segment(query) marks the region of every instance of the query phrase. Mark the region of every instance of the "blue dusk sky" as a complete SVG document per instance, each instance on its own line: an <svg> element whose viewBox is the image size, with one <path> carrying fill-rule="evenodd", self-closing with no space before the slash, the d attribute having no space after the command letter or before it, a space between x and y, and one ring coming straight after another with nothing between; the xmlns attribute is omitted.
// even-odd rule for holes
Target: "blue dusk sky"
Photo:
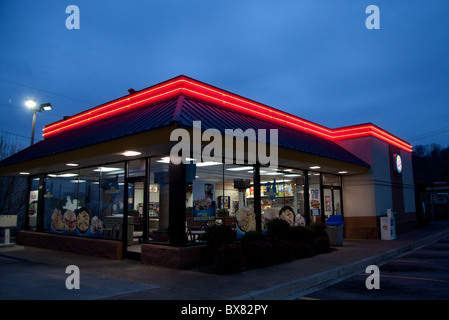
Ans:
<svg viewBox="0 0 449 320"><path fill-rule="evenodd" d="M306 0L157 0L102 1L98 0L0 0L0 134L6 134L24 147L30 144L32 113L24 105L25 98L34 98L40 103L51 102L54 110L37 114L36 140L40 140L43 126L125 95L129 88L142 89L182 74L279 109L319 124L332 128L370 122L414 145L435 143L449 147L449 0ZM65 22L70 15L65 9L70 5L76 5L80 12L80 29L68 29ZM364 23L370 15L365 12L369 5L378 5L380 29L368 29Z"/></svg>

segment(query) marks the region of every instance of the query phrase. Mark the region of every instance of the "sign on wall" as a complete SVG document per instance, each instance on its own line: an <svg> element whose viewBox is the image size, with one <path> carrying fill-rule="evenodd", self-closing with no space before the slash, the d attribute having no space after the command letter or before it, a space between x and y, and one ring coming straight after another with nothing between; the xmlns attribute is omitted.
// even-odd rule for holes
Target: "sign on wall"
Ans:
<svg viewBox="0 0 449 320"><path fill-rule="evenodd" d="M403 165L401 156L399 154L395 153L393 155L393 160L394 170L395 172L400 174L401 173L403 169Z"/></svg>

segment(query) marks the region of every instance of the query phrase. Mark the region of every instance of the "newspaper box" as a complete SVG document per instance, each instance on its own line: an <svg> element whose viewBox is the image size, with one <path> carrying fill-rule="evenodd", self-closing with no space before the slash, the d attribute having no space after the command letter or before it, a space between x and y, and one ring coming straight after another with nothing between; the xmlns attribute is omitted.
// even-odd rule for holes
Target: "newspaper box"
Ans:
<svg viewBox="0 0 449 320"><path fill-rule="evenodd" d="M385 217L380 217L381 241L382 240L392 240L396 238L395 225L395 221L394 217L388 216Z"/></svg>
<svg viewBox="0 0 449 320"><path fill-rule="evenodd" d="M17 223L17 215L0 215L0 228L4 228L4 245L10 245L10 232L9 228L14 227L16 227Z"/></svg>

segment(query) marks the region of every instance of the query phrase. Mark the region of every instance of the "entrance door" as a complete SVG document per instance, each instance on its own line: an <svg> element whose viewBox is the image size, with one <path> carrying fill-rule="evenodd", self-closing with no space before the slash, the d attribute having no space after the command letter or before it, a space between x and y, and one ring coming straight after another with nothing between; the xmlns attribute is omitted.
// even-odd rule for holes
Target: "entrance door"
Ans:
<svg viewBox="0 0 449 320"><path fill-rule="evenodd" d="M144 200L144 177L131 177L126 179L125 187L127 192L127 204L125 212L127 216L127 225L128 231L124 243L126 244L125 257L132 259L140 259L141 247L143 236L143 227L145 219Z"/></svg>
<svg viewBox="0 0 449 320"><path fill-rule="evenodd" d="M341 190L340 188L330 187L325 187L323 188L324 196L324 215L325 221L331 215L341 214L342 213L341 206Z"/></svg>

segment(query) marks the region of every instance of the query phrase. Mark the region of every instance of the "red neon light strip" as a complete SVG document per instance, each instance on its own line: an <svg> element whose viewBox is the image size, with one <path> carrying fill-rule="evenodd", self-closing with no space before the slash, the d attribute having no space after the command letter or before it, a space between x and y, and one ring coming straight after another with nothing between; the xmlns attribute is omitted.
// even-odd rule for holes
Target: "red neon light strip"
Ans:
<svg viewBox="0 0 449 320"><path fill-rule="evenodd" d="M367 136L373 136L409 152L413 151L412 147L407 143L371 124L334 129L330 129L250 100L207 85L186 77L181 76L134 94L100 106L45 127L43 135L47 137L91 122L100 120L126 111L140 108L151 103L157 103L181 94L216 104L239 112L244 113L315 135L331 141L343 140Z"/></svg>

